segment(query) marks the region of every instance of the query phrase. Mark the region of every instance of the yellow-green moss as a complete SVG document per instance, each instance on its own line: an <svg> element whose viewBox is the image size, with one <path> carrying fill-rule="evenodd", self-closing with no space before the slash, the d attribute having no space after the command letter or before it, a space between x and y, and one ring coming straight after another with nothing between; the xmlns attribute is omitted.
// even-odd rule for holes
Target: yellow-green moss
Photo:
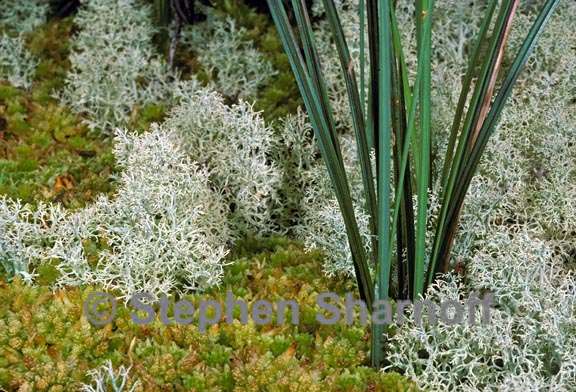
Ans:
<svg viewBox="0 0 576 392"><path fill-rule="evenodd" d="M86 380L86 372L110 359L115 366L132 366L131 380L140 379L140 391L184 390L245 391L265 390L270 391L415 391L417 387L398 374L377 372L366 366L369 341L368 331L360 325L320 325L314 320L316 293L329 290L342 294L352 289L352 282L337 283L326 279L319 269L319 254L306 254L301 247L285 240L269 240L242 244L234 253L236 261L228 268L222 286L203 294L186 297L192 301L208 298L224 301L226 290L232 290L236 297L251 302L261 297L274 302L281 298L297 300L300 305L301 325L261 326L219 323L202 334L196 324L164 326L158 321L145 326L137 326L129 319L129 310L121 306L114 324L101 328L92 327L82 315L82 300L91 288L52 292L44 287L28 287L17 281L9 285L0 285L0 386L12 391L27 386L34 390L70 390Z"/></svg>

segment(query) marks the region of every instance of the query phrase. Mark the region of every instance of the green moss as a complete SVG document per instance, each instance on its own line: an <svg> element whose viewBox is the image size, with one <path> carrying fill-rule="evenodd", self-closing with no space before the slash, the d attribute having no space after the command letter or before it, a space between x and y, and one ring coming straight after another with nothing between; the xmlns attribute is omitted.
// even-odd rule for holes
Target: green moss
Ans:
<svg viewBox="0 0 576 392"><path fill-rule="evenodd" d="M11 98L15 97L19 95L19 90L15 87L10 85L4 84L0 84L0 99L3 100L7 100Z"/></svg>
<svg viewBox="0 0 576 392"><path fill-rule="evenodd" d="M52 92L61 88L64 84L66 73L70 67L70 63L68 58L70 47L70 38L72 34L73 26L72 18L66 18L64 19L53 19L49 22L28 34L27 45L28 49L39 61L35 76L35 89L34 96L36 100L43 102L50 101Z"/></svg>
<svg viewBox="0 0 576 392"><path fill-rule="evenodd" d="M36 280L37 284L45 286L51 285L51 284L55 283L60 275L57 266L57 261L50 262L46 262L40 265L36 270L37 276Z"/></svg>
<svg viewBox="0 0 576 392"><path fill-rule="evenodd" d="M140 380L140 391L176 390L253 391L257 390L356 391L415 391L417 387L398 374L377 372L366 366L369 338L365 327L355 324L320 325L313 319L299 325L280 325L228 324L223 320L203 334L195 323L188 325L163 325L158 321L139 327L130 320L130 310L119 304L118 315L113 324L100 328L92 327L82 315L82 302L91 288L51 292L47 287L29 287L16 280L10 285L0 283L0 387L7 389L60 390L77 389L81 382L86 382L86 372L110 359L115 366L131 366L131 381ZM205 293L185 297L195 303L208 298L224 302L227 289L250 303L259 298L276 301L282 298L296 300L304 313L314 314L318 309L315 301L317 293L330 290L342 294L353 289L352 282L336 282L326 279L320 271L319 255L305 253L300 246L283 239L260 241L250 240L233 253L243 255L228 268L222 285ZM53 274L52 266L41 268L41 277ZM258 253L249 255L248 248L259 249Z"/></svg>
<svg viewBox="0 0 576 392"><path fill-rule="evenodd" d="M134 109L131 120L129 125L130 129L137 131L142 132L148 129L152 123L160 123L164 120L166 113L167 109L165 105L161 104L147 104L141 108L137 107Z"/></svg>
<svg viewBox="0 0 576 392"><path fill-rule="evenodd" d="M0 138L2 142L2 152L0 184L0 193L32 203L40 201L58 201L71 208L81 207L100 193L109 193L114 189L110 180L114 165L111 142L90 134L80 118L58 104L54 99L44 102L36 101L33 93L21 91L0 83Z"/></svg>

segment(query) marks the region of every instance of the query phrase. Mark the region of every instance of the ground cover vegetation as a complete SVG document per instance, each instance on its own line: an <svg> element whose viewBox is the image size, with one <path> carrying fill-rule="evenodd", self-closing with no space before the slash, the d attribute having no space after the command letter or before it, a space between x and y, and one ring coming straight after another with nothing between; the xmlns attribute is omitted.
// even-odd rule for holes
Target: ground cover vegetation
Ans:
<svg viewBox="0 0 576 392"><path fill-rule="evenodd" d="M196 3L192 12L187 1L105 0L33 2L8 1L0 11L0 385L7 390L138 390L379 390L383 391L438 390L574 390L576 386L575 280L576 206L576 40L571 33L576 7L567 1L389 2L359 0L270 3L270 7L251 1ZM205 297L224 300L228 290L252 304L259 299L296 299L301 305L301 325L229 325L224 321L201 334L197 325L134 325L122 304L116 321L104 327L92 326L82 314L82 301L94 290L107 290L122 302L138 291L198 301ZM495 303L490 326L474 326L408 322L400 326L321 325L314 319L316 294L330 290L342 295L353 291L368 300L417 298L465 300L472 293L494 293ZM468 103L459 93L471 89ZM157 13L169 9L172 20ZM180 29L177 45L170 41Z"/></svg>

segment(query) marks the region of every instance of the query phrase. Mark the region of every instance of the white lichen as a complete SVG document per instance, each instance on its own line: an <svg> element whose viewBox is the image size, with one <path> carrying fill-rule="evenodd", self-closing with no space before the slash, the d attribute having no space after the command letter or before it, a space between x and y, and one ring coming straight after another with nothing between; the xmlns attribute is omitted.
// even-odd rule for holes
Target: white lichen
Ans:
<svg viewBox="0 0 576 392"><path fill-rule="evenodd" d="M72 41L71 66L62 95L63 101L77 112L84 114L90 127L111 135L116 127L125 126L129 120L132 111L147 104L155 104L169 98L173 77L165 62L156 55L152 39L155 30L152 23L150 7L131 0L85 0L74 19L79 31Z"/></svg>
<svg viewBox="0 0 576 392"><path fill-rule="evenodd" d="M274 209L274 213L280 232L293 234L294 228L301 223L302 215L302 202L305 190L311 186L314 178L311 170L317 167L320 155L314 136L314 132L304 112L300 108L295 114L287 116L280 121L275 130L273 147L272 152L273 160L278 166L282 177Z"/></svg>
<svg viewBox="0 0 576 392"><path fill-rule="evenodd" d="M13 32L21 33L30 32L45 22L49 6L48 1L38 0L29 0L25 1L19 0L3 0L2 5L0 8L0 25Z"/></svg>
<svg viewBox="0 0 576 392"><path fill-rule="evenodd" d="M122 365L115 370L112 363L109 359L105 364L95 369L90 370L87 375L91 378L90 384L82 384L82 392L106 392L110 391L115 392L134 392L139 385L139 381L130 382L130 367L127 368Z"/></svg>
<svg viewBox="0 0 576 392"><path fill-rule="evenodd" d="M65 219L65 212L60 206L41 203L34 207L3 196L0 199L0 263L9 278L17 276L30 284L35 276L31 272L32 266L37 265L46 259L49 245L57 238L57 232L59 227Z"/></svg>
<svg viewBox="0 0 576 392"><path fill-rule="evenodd" d="M234 19L219 17L207 10L208 17L206 21L192 26L183 32L182 42L185 47L197 54L197 59L209 78L209 85L223 94L233 99L246 99L255 97L259 88L265 84L276 72L269 61L256 49L254 44L247 35L247 30L237 26Z"/></svg>
<svg viewBox="0 0 576 392"><path fill-rule="evenodd" d="M279 169L270 161L273 144L272 129L265 124L260 114L254 111L251 105L243 101L231 106L226 105L222 96L218 93L205 88L197 89L179 89L176 94L179 103L170 113L164 125L167 129L173 129L177 136L177 144L181 145L189 158L209 168L212 183L224 197L230 209L229 220L237 236L249 232L253 234L264 234L274 229L271 215L280 179Z"/></svg>
<svg viewBox="0 0 576 392"><path fill-rule="evenodd" d="M127 298L136 292L146 292L153 295L168 294L181 290L202 290L218 284L222 278L229 233L226 218L226 210L221 197L210 189L209 174L206 170L188 159L183 152L172 142L171 131L156 126L149 132L140 136L117 130L115 152L118 163L122 170L116 196L111 199L102 196L94 205L76 215L72 215L62 227L62 232L51 256L61 259L58 268L61 272L60 284L81 284L90 283L101 284L104 288L120 290L122 297ZM95 266L91 267L81 246L83 239L104 240L107 246L100 252Z"/></svg>
<svg viewBox="0 0 576 392"><path fill-rule="evenodd" d="M0 33L0 80L4 80L17 87L24 88L30 87L33 75L36 69L37 63L36 59L28 52L25 46L24 38L21 36L12 37L4 33Z"/></svg>
<svg viewBox="0 0 576 392"><path fill-rule="evenodd" d="M576 378L573 359L576 352L576 336L570 327L576 320L576 282L574 274L567 271L558 257L552 257L553 253L549 246L534 233L501 228L490 236L468 264L469 281L464 285L454 277L446 276L442 282L430 288L427 297L437 301L468 298L468 292L491 292L495 300L490 323L486 325L478 323L471 326L466 323L456 326L409 323L400 327L389 343L387 353L391 368L400 370L413 379L424 389L433 391L448 390L516 390L514 386L524 385L531 391L548 390L548 386L554 385L554 390L568 391L573 389Z"/></svg>

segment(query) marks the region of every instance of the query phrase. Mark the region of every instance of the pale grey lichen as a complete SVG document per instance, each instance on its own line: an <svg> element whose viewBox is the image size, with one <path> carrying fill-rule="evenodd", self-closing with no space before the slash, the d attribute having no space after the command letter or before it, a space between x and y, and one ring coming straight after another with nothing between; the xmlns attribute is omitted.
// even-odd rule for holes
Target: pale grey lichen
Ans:
<svg viewBox="0 0 576 392"><path fill-rule="evenodd" d="M119 130L116 135L115 155L122 172L118 180L119 186L116 196L111 199L102 197L93 205L76 215L72 215L61 228L62 232L51 255L60 259L58 267L61 273L60 284L96 283L108 289L116 289L126 298L137 292L145 292L155 295L172 293L179 290L202 290L219 283L222 277L229 236L225 205L219 195L211 190L208 171L188 159L183 151L172 142L172 131L155 126L151 131L140 136ZM88 266L87 258L81 247L81 239L96 238L104 240L107 245L99 254L97 264L92 268Z"/></svg>
<svg viewBox="0 0 576 392"><path fill-rule="evenodd" d="M13 37L4 33L0 33L0 80L4 80L17 87L24 88L30 87L33 75L36 69L37 63L36 59L29 53L25 47L24 39L21 35Z"/></svg>
<svg viewBox="0 0 576 392"><path fill-rule="evenodd" d="M109 359L105 364L95 369L90 370L87 375L89 376L91 380L90 384L82 384L82 392L106 392L110 391L115 392L134 392L139 385L139 381L129 382L130 376L130 367L127 368L122 365L115 370L112 363Z"/></svg>
<svg viewBox="0 0 576 392"><path fill-rule="evenodd" d="M170 98L173 75L164 61L157 56L152 41L154 30L149 6L140 4L132 0L92 0L84 1L74 20L80 32L72 39L71 67L62 96L64 102L78 112L86 115L86 120L90 127L111 135L115 127L126 125L133 110L140 106L161 102Z"/></svg>
<svg viewBox="0 0 576 392"><path fill-rule="evenodd" d="M46 17L49 7L48 1L38 0L28 0L24 1L20 0L3 0L2 5L0 8L0 24L8 30L14 32L20 33L31 32L46 21Z"/></svg>
<svg viewBox="0 0 576 392"><path fill-rule="evenodd" d="M295 227L300 225L303 213L302 204L304 193L312 184L314 177L312 169L317 167L320 157L320 153L315 141L313 130L304 112L300 107L295 114L286 116L275 126L272 152L273 160L278 166L282 177L278 191L278 198L273 206L279 232L293 234Z"/></svg>
<svg viewBox="0 0 576 392"><path fill-rule="evenodd" d="M450 390L516 390L514 386L525 385L531 391L547 390L554 384L554 390L568 391L574 388L576 377L573 358L576 351L576 335L571 327L576 321L576 280L574 274L566 270L559 258L553 256L553 250L534 233L527 231L518 232L502 227L483 242L480 249L468 263L467 279L464 285L459 279L449 275L428 291L427 298L439 301L450 299L466 299L470 292L493 292L495 302L490 323L486 325L476 324L471 326L466 323L456 326L409 323L400 327L388 344L389 368L400 370L413 379L424 389L433 391Z"/></svg>
<svg viewBox="0 0 576 392"><path fill-rule="evenodd" d="M248 233L264 234L273 230L274 226L271 217L281 174L271 159L273 140L272 128L265 124L260 114L254 111L251 105L243 101L231 106L226 105L222 96L218 93L206 88L195 89L187 88L175 93L179 103L170 113L164 125L167 129L173 129L177 136L177 142L191 159L209 168L212 183L224 197L230 209L229 220L236 236Z"/></svg>
<svg viewBox="0 0 576 392"><path fill-rule="evenodd" d="M185 29L182 35L182 43L190 50L197 54L197 58L209 78L209 86L217 90L222 94L233 99L254 99L259 88L265 84L276 72L269 61L256 49L254 44L247 36L247 30L242 27L238 27L234 19L217 16L207 8L207 18L205 22L199 23Z"/></svg>
<svg viewBox="0 0 576 392"><path fill-rule="evenodd" d="M34 207L3 196L0 199L0 262L7 276L11 278L17 276L29 283L33 282L34 276L31 272L33 266L42 262L47 258L48 248L58 235L59 226L63 223L66 215L61 206L41 203Z"/></svg>

